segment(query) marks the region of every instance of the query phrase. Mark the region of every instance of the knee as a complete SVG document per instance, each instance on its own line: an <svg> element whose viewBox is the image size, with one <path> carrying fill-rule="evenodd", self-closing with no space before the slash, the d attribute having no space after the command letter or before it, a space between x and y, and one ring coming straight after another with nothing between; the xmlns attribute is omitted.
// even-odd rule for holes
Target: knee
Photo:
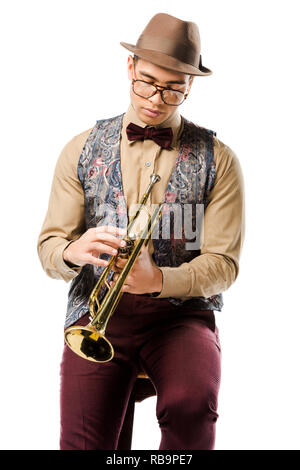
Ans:
<svg viewBox="0 0 300 470"><path fill-rule="evenodd" d="M217 396L208 391L207 393L198 391L194 394L187 390L185 392L181 390L178 390L170 394L166 397L161 402L157 404L157 418L160 425L177 422L183 423L200 422L205 421L216 422L219 416L217 412Z"/></svg>

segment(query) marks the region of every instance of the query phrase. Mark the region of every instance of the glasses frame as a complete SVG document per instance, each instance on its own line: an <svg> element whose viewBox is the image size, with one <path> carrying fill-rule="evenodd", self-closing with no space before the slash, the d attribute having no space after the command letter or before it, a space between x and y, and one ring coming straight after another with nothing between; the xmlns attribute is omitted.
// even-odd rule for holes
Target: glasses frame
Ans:
<svg viewBox="0 0 300 470"><path fill-rule="evenodd" d="M182 92L178 90L175 90L169 87L165 87L147 82L145 80L137 79L132 78L132 89L134 93L138 96L143 98L148 99L152 97L158 92L160 93L162 101L167 105L170 106L178 106L182 104L188 96L188 92ZM145 83L156 88L156 91L151 95L147 97L138 94L134 89L134 83L136 82L140 82ZM166 103L166 102L163 97L163 92L166 90L174 91L183 95L183 100L178 104L174 104ZM135 74L135 61L133 65L134 72Z"/></svg>

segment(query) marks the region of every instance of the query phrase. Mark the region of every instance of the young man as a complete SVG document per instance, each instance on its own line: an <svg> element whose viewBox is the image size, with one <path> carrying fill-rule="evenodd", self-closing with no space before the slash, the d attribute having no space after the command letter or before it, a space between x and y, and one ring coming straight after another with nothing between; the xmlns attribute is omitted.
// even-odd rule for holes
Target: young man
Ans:
<svg viewBox="0 0 300 470"><path fill-rule="evenodd" d="M243 177L238 159L232 150L217 138L214 132L192 123L180 115L179 106L187 98L195 76L211 75L211 71L202 65L199 33L197 25L160 12L151 19L135 45L120 43L136 55L128 57L128 75L130 82L130 104L127 112L115 117L98 121L94 127L74 137L63 149L56 166L47 213L38 241L38 252L43 268L50 277L71 282L65 326L89 324L89 296L108 260L122 244L126 231L127 216L140 200L147 187L151 173L159 174L161 180L154 185L147 207L163 202L166 214L171 206L180 207L188 221L186 206L195 214L199 206L204 207L203 243L187 244L186 224L182 236L175 236L175 216L171 219L169 237L155 237L143 248L123 286L123 296L107 327L106 336L113 344L115 355L111 361L100 364L85 360L65 346L61 367L61 449L113 449L130 448L134 401L157 394L157 417L162 435L160 449L214 449L221 367L221 351L214 311L221 311L223 303L222 293L235 281L239 271L239 260L244 237L244 198ZM127 261L117 258L110 281L113 286ZM137 378L142 370L147 378ZM114 224L116 214L122 222Z"/></svg>

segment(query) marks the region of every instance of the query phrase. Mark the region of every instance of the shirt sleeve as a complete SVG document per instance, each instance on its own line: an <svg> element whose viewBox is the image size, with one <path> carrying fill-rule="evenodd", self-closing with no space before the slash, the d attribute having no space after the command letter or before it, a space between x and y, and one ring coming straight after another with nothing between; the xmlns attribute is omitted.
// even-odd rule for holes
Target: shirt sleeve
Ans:
<svg viewBox="0 0 300 470"><path fill-rule="evenodd" d="M47 275L55 279L62 279L68 282L79 274L82 268L68 263L63 259L63 252L72 241L76 240L86 231L84 213L84 196L82 187L77 174L77 169L78 161L87 138L91 129L75 137L65 145L61 152L57 161L52 182L47 212L38 238L37 247L38 255L43 268Z"/></svg>
<svg viewBox="0 0 300 470"><path fill-rule="evenodd" d="M209 201L204 213L203 236L202 241L201 254L188 263L184 263L177 267L160 267L163 277L163 287L158 297L170 297L186 299L201 296L205 298L218 294L228 289L237 278L239 271L239 262L245 234L245 206L244 181L240 163L236 155L231 149L216 138L214 138L214 151L216 167L216 181L209 195Z"/></svg>

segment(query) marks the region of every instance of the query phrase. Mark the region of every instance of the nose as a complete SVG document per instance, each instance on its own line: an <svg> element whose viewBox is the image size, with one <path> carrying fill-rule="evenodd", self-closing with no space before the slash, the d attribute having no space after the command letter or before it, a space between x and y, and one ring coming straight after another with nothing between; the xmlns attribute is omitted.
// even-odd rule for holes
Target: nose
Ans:
<svg viewBox="0 0 300 470"><path fill-rule="evenodd" d="M161 94L159 90L157 90L156 94L149 98L148 100L152 102L153 104L160 105L165 103L163 102Z"/></svg>

